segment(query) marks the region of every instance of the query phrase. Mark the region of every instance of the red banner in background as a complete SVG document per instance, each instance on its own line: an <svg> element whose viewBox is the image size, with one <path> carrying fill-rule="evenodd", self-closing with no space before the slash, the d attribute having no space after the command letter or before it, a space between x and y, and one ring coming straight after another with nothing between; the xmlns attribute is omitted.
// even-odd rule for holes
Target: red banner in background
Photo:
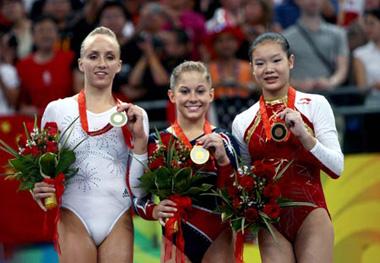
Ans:
<svg viewBox="0 0 380 263"><path fill-rule="evenodd" d="M28 191L17 191L19 183L14 180L6 180L3 175L7 173L7 164L8 160L12 156L2 151L0 153L0 178L0 243L7 245L14 245L41 242L48 242L52 241L53 233L54 216L57 211L54 209L46 213L39 208ZM3 116L0 119L0 138L16 150L16 141L18 136L24 133L23 122L34 122L33 118L22 116L11 116L7 117ZM49 227L49 232L43 231L43 227L46 220Z"/></svg>

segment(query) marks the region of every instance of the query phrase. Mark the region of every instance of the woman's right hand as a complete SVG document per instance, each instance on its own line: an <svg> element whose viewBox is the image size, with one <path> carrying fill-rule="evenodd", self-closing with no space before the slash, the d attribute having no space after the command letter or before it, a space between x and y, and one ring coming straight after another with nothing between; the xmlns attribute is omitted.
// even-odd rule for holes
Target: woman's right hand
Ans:
<svg viewBox="0 0 380 263"><path fill-rule="evenodd" d="M166 200L162 200L159 204L154 207L153 212L153 218L160 221L161 222L165 222L166 218L173 217L175 212L177 211L176 204L176 203L168 199L164 199Z"/></svg>
<svg viewBox="0 0 380 263"><path fill-rule="evenodd" d="M43 211L47 212L47 208L44 205L42 201L42 199L49 197L54 195L55 191L56 191L54 185L48 184L44 182L39 182L35 184L33 189L31 192L32 195L34 199Z"/></svg>

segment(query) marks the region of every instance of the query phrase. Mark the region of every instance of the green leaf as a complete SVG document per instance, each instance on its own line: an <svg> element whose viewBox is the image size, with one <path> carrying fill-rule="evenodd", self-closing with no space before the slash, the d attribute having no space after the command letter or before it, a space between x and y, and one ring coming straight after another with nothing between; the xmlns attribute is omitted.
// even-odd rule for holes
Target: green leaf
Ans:
<svg viewBox="0 0 380 263"><path fill-rule="evenodd" d="M60 143L62 139L68 130L72 127L75 122L75 121L79 119L79 116L77 116L69 125L62 133L63 134L60 134L58 142ZM66 143L62 144L65 145L65 144Z"/></svg>
<svg viewBox="0 0 380 263"><path fill-rule="evenodd" d="M237 231L241 231L241 226L242 224L241 220L242 222L242 217L238 217L231 220L231 226L233 230Z"/></svg>
<svg viewBox="0 0 380 263"><path fill-rule="evenodd" d="M169 169L165 167L161 167L156 170L155 184L158 190L162 189L163 190L167 189L171 189L172 185L172 170Z"/></svg>
<svg viewBox="0 0 380 263"><path fill-rule="evenodd" d="M55 175L56 176L60 173L62 172L63 174L64 172L65 176L71 166L75 161L76 160L75 153L71 150L64 148L60 151L58 158L58 162L56 166Z"/></svg>
<svg viewBox="0 0 380 263"><path fill-rule="evenodd" d="M52 178L55 177L55 174L57 162L57 155L53 153L49 152L46 153L40 156L39 160L39 164L41 175L44 177L48 177Z"/></svg>
<svg viewBox="0 0 380 263"><path fill-rule="evenodd" d="M278 170L281 165L280 164L276 170L276 174L273 179L275 181L279 181L277 180L281 179L285 172L294 161L295 160L291 160L291 161L287 163L285 167L279 172L277 173Z"/></svg>
<svg viewBox="0 0 380 263"><path fill-rule="evenodd" d="M245 217L242 217L241 224L241 228L242 234L244 234L245 226Z"/></svg>
<svg viewBox="0 0 380 263"><path fill-rule="evenodd" d="M278 243L277 239L274 232L273 231L273 230L270 223L270 218L264 213L260 211L259 214L267 229L270 233L276 243Z"/></svg>
<svg viewBox="0 0 380 263"><path fill-rule="evenodd" d="M200 186L195 186L191 187L182 193L182 195L190 196L194 196L207 191L213 187L212 185L203 184Z"/></svg>
<svg viewBox="0 0 380 263"><path fill-rule="evenodd" d="M305 202L289 201L283 202L279 201L278 203L280 207L288 207L299 206L303 206L316 207L318 206L310 202Z"/></svg>
<svg viewBox="0 0 380 263"><path fill-rule="evenodd" d="M0 149L15 157L18 157L19 155L17 151L16 151L6 143L2 140L0 140Z"/></svg>

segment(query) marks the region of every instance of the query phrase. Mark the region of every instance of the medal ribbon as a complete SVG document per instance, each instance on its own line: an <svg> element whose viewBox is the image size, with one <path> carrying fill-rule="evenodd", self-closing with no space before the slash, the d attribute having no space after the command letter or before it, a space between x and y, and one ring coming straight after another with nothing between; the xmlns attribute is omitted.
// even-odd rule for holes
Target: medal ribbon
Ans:
<svg viewBox="0 0 380 263"><path fill-rule="evenodd" d="M267 140L271 140L272 138L270 129L271 129L268 115L264 100L263 95L261 95L260 100L260 113L262 118L263 124L265 131ZM295 107L295 98L296 92L294 88L290 87L289 87L287 95L287 107L291 109L294 109Z"/></svg>
<svg viewBox="0 0 380 263"><path fill-rule="evenodd" d="M86 108L86 100L83 88L78 95L78 103L80 120L82 128L89 136L95 136L100 135L105 133L113 128L113 127L109 122L107 125L100 129L95 131L89 131L87 115ZM131 149L133 149L132 139L132 135L127 126L125 124L122 128L122 131L123 135L126 145ZM115 99L116 103L120 105L120 101L116 98Z"/></svg>
<svg viewBox="0 0 380 263"><path fill-rule="evenodd" d="M192 148L192 146L189 140L184 133L177 120L176 120L172 127L174 130L177 137L190 149ZM212 133L212 129L210 124L206 119L203 128L204 134L208 134Z"/></svg>

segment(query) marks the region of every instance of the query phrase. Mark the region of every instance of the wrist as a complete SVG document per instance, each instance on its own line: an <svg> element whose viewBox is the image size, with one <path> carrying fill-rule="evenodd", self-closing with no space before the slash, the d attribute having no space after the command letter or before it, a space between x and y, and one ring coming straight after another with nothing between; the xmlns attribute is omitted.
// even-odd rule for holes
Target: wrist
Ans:
<svg viewBox="0 0 380 263"><path fill-rule="evenodd" d="M147 145L148 141L147 138L135 138L134 140L132 152L135 154L139 154L139 155L147 153Z"/></svg>
<svg viewBox="0 0 380 263"><path fill-rule="evenodd" d="M309 151L315 146L316 142L316 138L309 134L310 133L305 133L305 134L299 137L300 142L302 143L305 149Z"/></svg>
<svg viewBox="0 0 380 263"><path fill-rule="evenodd" d="M225 156L219 160L217 160L218 167L219 166L226 166L230 164L230 161L228 157L226 156Z"/></svg>

